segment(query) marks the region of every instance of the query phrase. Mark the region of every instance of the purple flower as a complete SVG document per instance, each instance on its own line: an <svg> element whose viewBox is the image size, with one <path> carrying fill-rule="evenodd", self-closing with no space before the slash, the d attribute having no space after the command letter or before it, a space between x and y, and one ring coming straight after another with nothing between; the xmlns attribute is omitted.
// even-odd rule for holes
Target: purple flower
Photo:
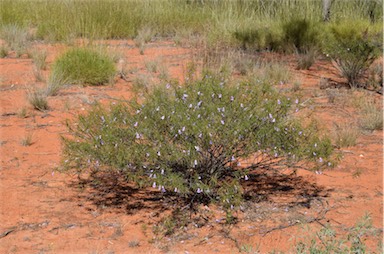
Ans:
<svg viewBox="0 0 384 254"><path fill-rule="evenodd" d="M244 178L246 181L249 180L248 176L246 174Z"/></svg>
<svg viewBox="0 0 384 254"><path fill-rule="evenodd" d="M280 99L279 98L277 102L279 106L281 103Z"/></svg>
<svg viewBox="0 0 384 254"><path fill-rule="evenodd" d="M165 193L166 191L164 187L165 186L161 186L161 192Z"/></svg>
<svg viewBox="0 0 384 254"><path fill-rule="evenodd" d="M138 126L138 122L135 122L134 125L134 127L137 127Z"/></svg>
<svg viewBox="0 0 384 254"><path fill-rule="evenodd" d="M224 125L225 124L224 120L221 120L221 124Z"/></svg>
<svg viewBox="0 0 384 254"><path fill-rule="evenodd" d="M234 96L231 96L230 99L231 102L234 101Z"/></svg>
<svg viewBox="0 0 384 254"><path fill-rule="evenodd" d="M174 189L174 192L178 193L176 192L178 192L178 188L176 186Z"/></svg>
<svg viewBox="0 0 384 254"><path fill-rule="evenodd" d="M197 104L198 108L199 107L202 105L202 101L199 101Z"/></svg>
<svg viewBox="0 0 384 254"><path fill-rule="evenodd" d="M164 120L165 118L164 114L161 118L161 120Z"/></svg>
<svg viewBox="0 0 384 254"><path fill-rule="evenodd" d="M163 176L164 172L164 169L161 169L161 173Z"/></svg>
<svg viewBox="0 0 384 254"><path fill-rule="evenodd" d="M156 182L153 182L152 187L155 188L156 188Z"/></svg>
<svg viewBox="0 0 384 254"><path fill-rule="evenodd" d="M159 150L157 153L158 156L161 156L161 154Z"/></svg>
<svg viewBox="0 0 384 254"><path fill-rule="evenodd" d="M319 160L320 163L324 162L323 161L322 157L320 157Z"/></svg>
<svg viewBox="0 0 384 254"><path fill-rule="evenodd" d="M218 98L221 99L222 98L222 94L218 94Z"/></svg>
<svg viewBox="0 0 384 254"><path fill-rule="evenodd" d="M105 120L104 116L101 116L101 119L104 124Z"/></svg>
<svg viewBox="0 0 384 254"><path fill-rule="evenodd" d="M199 194L203 191L199 188L197 190L198 195Z"/></svg>
<svg viewBox="0 0 384 254"><path fill-rule="evenodd" d="M297 98L295 101L295 104L298 104L299 102L299 100Z"/></svg>
<svg viewBox="0 0 384 254"><path fill-rule="evenodd" d="M166 89L169 89L171 86L168 82L166 85Z"/></svg>

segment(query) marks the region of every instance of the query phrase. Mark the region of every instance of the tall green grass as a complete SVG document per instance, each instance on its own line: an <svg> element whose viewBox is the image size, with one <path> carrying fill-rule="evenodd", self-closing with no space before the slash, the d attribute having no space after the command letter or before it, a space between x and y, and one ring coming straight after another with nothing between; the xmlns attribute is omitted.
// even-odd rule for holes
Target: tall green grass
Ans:
<svg viewBox="0 0 384 254"><path fill-rule="evenodd" d="M184 1L180 0L65 0L42 0L38 1L18 0L0 0L0 26L15 24L36 29L37 38L61 41L71 38L85 37L99 39L122 38L134 38L142 27L150 27L156 35L166 37L187 31L206 35L215 40L230 40L232 34L239 29L250 28L256 29L261 28L276 28L274 24L283 22L294 17L305 18L314 21L320 21L322 17L322 0L279 0L269 1L259 0L237 1L225 0L221 1L215 0L208 1L188 0ZM381 27L382 19L382 2L375 0L370 1L358 0L334 1L331 10L331 22L339 22L347 20L368 22L372 21Z"/></svg>

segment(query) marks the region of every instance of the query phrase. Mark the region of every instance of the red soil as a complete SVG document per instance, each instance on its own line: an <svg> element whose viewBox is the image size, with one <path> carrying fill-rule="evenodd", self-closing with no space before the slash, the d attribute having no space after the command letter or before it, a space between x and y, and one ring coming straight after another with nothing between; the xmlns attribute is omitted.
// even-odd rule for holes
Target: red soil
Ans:
<svg viewBox="0 0 384 254"><path fill-rule="evenodd" d="M152 227L166 214L171 212L159 194L150 189L136 190L132 185L123 183L117 179L102 179L107 184L99 186L77 178L76 174L66 174L56 171L60 164L61 152L60 135L66 134L65 119L74 119L79 114L86 112L93 102L113 103L120 99L128 99L132 94L132 82L138 73L150 76L144 65L146 61L156 61L167 66L171 77L182 80L186 73L186 64L194 57L191 48L177 47L169 42L149 44L142 55L132 41L108 41L109 47L123 53L126 68L133 70L134 74L128 74L128 82L117 78L114 86L64 88L56 97L49 97L50 110L44 113L34 110L28 103L26 96L28 89L43 86L42 82L36 82L33 73L33 60L25 58L10 58L0 59L0 153L1 157L0 172L0 253L237 253L240 247L251 246L262 253L274 250L289 251L295 243L319 229L329 222L341 234L348 234L347 229L353 226L364 214L369 213L379 233L366 237L368 246L374 251L382 236L383 220L383 152L383 131L377 131L360 135L356 146L340 149L343 157L337 166L320 174L299 170L296 177L286 174L275 176L263 175L255 182L245 187L252 193L260 194L260 202L246 204L245 213L239 212L239 223L228 227L222 222L226 215L214 207L202 207L207 212L212 212L211 219L203 228L192 227L182 234L156 239ZM293 58L284 57L296 79L301 81L303 100L311 98L312 102L302 114L311 113L325 130L331 130L334 122L355 122L356 110L352 107L338 103L332 104L327 101L324 90L320 90L318 84L321 76L340 81L336 71L329 62L319 61L308 71L295 71ZM66 46L54 45L33 45L38 48L48 50L48 67ZM20 141L32 134L32 146L23 146ZM310 222L311 231L302 230L300 220ZM346 94L345 98L360 93L338 88L342 92ZM28 112L23 119L19 113L24 106ZM373 93L369 94L381 103L382 97ZM293 85L283 85L287 89ZM284 58L271 55L276 59Z"/></svg>

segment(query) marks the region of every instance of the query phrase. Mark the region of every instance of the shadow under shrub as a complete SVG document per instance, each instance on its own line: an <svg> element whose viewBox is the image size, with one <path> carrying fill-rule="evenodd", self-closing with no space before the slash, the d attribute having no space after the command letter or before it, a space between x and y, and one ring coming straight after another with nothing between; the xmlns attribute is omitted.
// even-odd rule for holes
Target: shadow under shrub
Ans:
<svg viewBox="0 0 384 254"><path fill-rule="evenodd" d="M94 50L85 48L75 48L68 51L56 60L53 66L52 71L56 76L66 77L66 80L71 83L79 84L96 85L101 85L110 82L114 75L116 71L114 64L111 58L104 54L98 52Z"/></svg>
<svg viewBox="0 0 384 254"><path fill-rule="evenodd" d="M292 114L299 101L280 96L270 85L262 84L241 83L234 85L206 76L204 79L181 86L168 84L164 87L155 88L153 92L149 93L142 104L133 101L117 105L113 105L108 109L99 105L94 107L86 116L80 116L76 125L68 123L71 137L64 138L64 168L82 170L100 170L107 169L116 170L126 175L128 181L133 181L140 187L152 186L162 192L178 196L184 198L192 211L196 208L194 204L216 202L227 211L227 222L233 221L232 213L241 203L244 195L241 182L248 181L259 170L297 167L303 159L311 160L317 167L326 166L332 151L330 139L318 137L313 129L308 128L304 130L298 122L293 119Z"/></svg>

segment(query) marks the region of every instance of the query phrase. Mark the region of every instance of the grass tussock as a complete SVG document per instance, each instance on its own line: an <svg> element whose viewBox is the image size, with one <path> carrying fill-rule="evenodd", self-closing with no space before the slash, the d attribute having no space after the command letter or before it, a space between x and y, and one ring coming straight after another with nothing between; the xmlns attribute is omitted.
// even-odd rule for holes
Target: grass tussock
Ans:
<svg viewBox="0 0 384 254"><path fill-rule="evenodd" d="M27 95L28 101L33 107L35 109L41 111L45 111L49 109L46 92L42 90L34 90L32 91L28 91Z"/></svg>
<svg viewBox="0 0 384 254"><path fill-rule="evenodd" d="M58 58L53 65L52 70L54 76L51 78L57 80L57 78L61 79L64 77L71 83L85 85L100 85L108 83L111 81L116 72L116 68L112 59L106 54L87 48L73 48L68 51Z"/></svg>
<svg viewBox="0 0 384 254"><path fill-rule="evenodd" d="M361 109L360 125L363 130L370 131L379 130L383 130L383 112L382 107L380 108L377 104L372 101L368 100L363 105Z"/></svg>

